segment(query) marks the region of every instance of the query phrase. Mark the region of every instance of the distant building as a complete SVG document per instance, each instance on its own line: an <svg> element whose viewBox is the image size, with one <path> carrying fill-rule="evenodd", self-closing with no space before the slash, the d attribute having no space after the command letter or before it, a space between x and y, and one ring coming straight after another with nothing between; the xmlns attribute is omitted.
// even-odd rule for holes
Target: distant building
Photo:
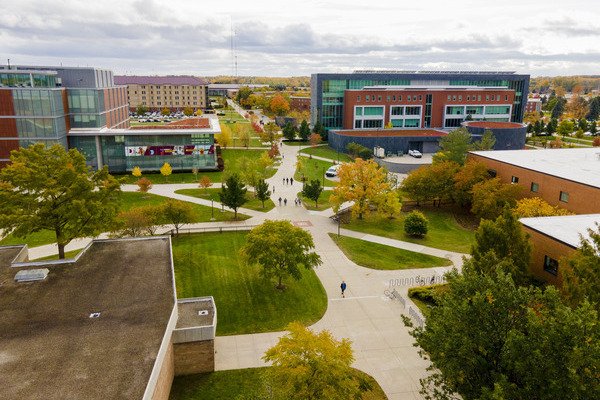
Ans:
<svg viewBox="0 0 600 400"><path fill-rule="evenodd" d="M597 230L596 224L600 222L600 214L528 218L520 219L526 233L530 235L533 249L530 270L534 276L546 282L560 286L562 282L561 271L561 258L568 256L580 247L582 237L589 238L588 229Z"/></svg>
<svg viewBox="0 0 600 400"><path fill-rule="evenodd" d="M188 107L195 109L203 109L207 108L208 102L208 82L196 77L190 76L115 76L115 83L119 85L126 85L127 89L128 101L132 110L134 110L139 106L143 106L153 110L160 110L167 108L172 111L179 110Z"/></svg>
<svg viewBox="0 0 600 400"><path fill-rule="evenodd" d="M523 195L527 197L540 197L550 204L564 208L578 214L589 214L600 213L600 150L596 148L576 148L572 149L515 150L505 151L474 151L469 153L469 158L479 161L488 166L490 172L503 182L517 184L523 187Z"/></svg>
<svg viewBox="0 0 600 400"><path fill-rule="evenodd" d="M355 126L347 126L355 120L355 114L350 115L352 108L346 101L351 99L356 102L355 106L378 106L386 108L380 116L384 119L404 119L402 128L439 128L446 127L446 118L438 117L442 115L455 115L453 124L458 127L462 121L457 121L461 116L466 118L468 113L486 115L485 109L465 109L472 106L485 107L503 107L492 111L490 118L504 118L508 106L508 121L520 123L522 120L529 87L529 75L518 75L513 72L497 71L488 72L480 71L465 72L449 71L377 71L365 70L352 73L320 73L311 75L311 121L313 125L317 122L321 122L326 130L349 129ZM403 107L412 107L419 106L419 110L411 108L409 118L394 118L390 108L393 103L398 103L400 94L404 99L400 102ZM485 102L485 92L475 93L475 101L464 87L481 88L485 90L497 90L492 101L488 92L489 100ZM435 96L432 90L437 87L450 91L445 95L441 94ZM381 92L359 94L363 90ZM421 119L417 126L413 119ZM361 96L360 104L355 96ZM445 107L457 107L448 111ZM461 89L452 93L452 88ZM367 125L378 123L368 121ZM357 118L365 121L370 118ZM394 87L400 89L394 93ZM407 97L410 93L410 105ZM369 96L368 105L365 96ZM405 126L408 119L409 126ZM392 100L395 94L396 101ZM458 96L463 96L460 101Z"/></svg>
<svg viewBox="0 0 600 400"><path fill-rule="evenodd" d="M104 240L95 240L74 259L29 262L27 246L1 246L0 251L0 351L2 355L0 398L28 400L47 399L115 399L168 400L174 376L214 371L214 341L216 325L216 309L212 297L176 300L170 237L159 237Z"/></svg>
<svg viewBox="0 0 600 400"><path fill-rule="evenodd" d="M32 66L0 66L0 139L0 167L8 161L10 151L39 142L49 144L58 143L68 148L68 134L70 129L91 128L126 129L129 125L126 87L114 85L112 71L94 68L83 68Z"/></svg>
<svg viewBox="0 0 600 400"><path fill-rule="evenodd" d="M542 107L542 102L540 98L536 98L528 98L526 105L525 112L540 112Z"/></svg>
<svg viewBox="0 0 600 400"><path fill-rule="evenodd" d="M12 66L0 68L0 167L9 162L10 151L36 143L59 144L67 148L76 148L85 155L88 166L97 169L108 166L110 172L127 172L138 166L145 170L158 170L165 162L169 162L174 170L190 170L194 168L205 170L217 170L217 153L214 143L214 134L221 131L216 117L188 119L158 126L144 126L139 129L130 129L126 86L115 85L112 71L93 68L51 67L41 66Z"/></svg>
<svg viewBox="0 0 600 400"><path fill-rule="evenodd" d="M232 98L236 96L238 91L242 87L248 87L252 89L256 89L268 87L270 86L266 84L216 84L212 83L208 85L208 92L209 96L220 96Z"/></svg>
<svg viewBox="0 0 600 400"><path fill-rule="evenodd" d="M292 96L290 96L290 109L294 111L305 112L310 112L310 101L311 101L310 97Z"/></svg>

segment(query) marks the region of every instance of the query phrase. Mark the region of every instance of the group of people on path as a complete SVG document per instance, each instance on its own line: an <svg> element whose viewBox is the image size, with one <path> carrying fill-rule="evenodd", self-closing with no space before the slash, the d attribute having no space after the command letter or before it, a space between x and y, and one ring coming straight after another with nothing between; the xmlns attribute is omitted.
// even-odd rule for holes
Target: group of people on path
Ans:
<svg viewBox="0 0 600 400"><path fill-rule="evenodd" d="M282 200L284 206L287 206L287 198L283 198L283 200L280 196L278 200L280 207L282 204ZM299 206L302 204L300 199L297 196L294 201L295 206Z"/></svg>
<svg viewBox="0 0 600 400"><path fill-rule="evenodd" d="M283 178L283 184L286 185L293 185L294 180L292 179L294 178Z"/></svg>

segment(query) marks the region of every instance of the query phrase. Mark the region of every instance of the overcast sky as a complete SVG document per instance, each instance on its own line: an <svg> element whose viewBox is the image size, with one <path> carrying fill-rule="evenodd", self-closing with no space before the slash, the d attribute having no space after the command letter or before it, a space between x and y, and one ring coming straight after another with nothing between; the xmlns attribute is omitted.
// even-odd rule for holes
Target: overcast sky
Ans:
<svg viewBox="0 0 600 400"><path fill-rule="evenodd" d="M13 64L33 64L106 67L118 74L157 74L230 75L234 73L231 46L231 31L233 26L238 75L279 76L307 75L317 72L342 72L356 69L511 70L536 76L553 75L600 74L600 0L380 0L292 1L124 0L0 0L0 62L5 63L8 57Z"/></svg>

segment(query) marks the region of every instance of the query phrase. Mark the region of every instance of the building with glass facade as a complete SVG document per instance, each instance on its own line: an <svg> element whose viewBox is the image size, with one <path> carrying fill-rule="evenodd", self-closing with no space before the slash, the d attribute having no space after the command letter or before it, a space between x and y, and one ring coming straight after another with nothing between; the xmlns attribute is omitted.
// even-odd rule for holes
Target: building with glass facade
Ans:
<svg viewBox="0 0 600 400"><path fill-rule="evenodd" d="M84 154L90 167L97 168L107 165L110 172L127 172L138 166L144 170L158 170L165 162L169 162L174 170L195 168L202 169L217 169L214 134L221 131L217 120L202 118L193 122L175 123L155 129L130 129L128 111L127 87L115 85L112 71L93 68L80 68L37 66L0 66L0 167L9 161L10 151L39 142L49 145L59 144L67 148L76 148Z"/></svg>
<svg viewBox="0 0 600 400"><path fill-rule="evenodd" d="M508 90L514 93L509 104L510 108L509 117L511 122L522 122L529 85L529 75L519 75L512 72L495 72L413 71L357 71L353 73L320 73L311 75L311 121L313 125L320 121L327 130L336 129L342 129L347 118L348 109L345 105L345 91L362 90L368 87L401 87L405 90L432 87L494 87L500 90ZM436 127L433 123L427 124L427 110L429 105L431 109L439 106L432 97L430 104L423 98L422 121L421 128ZM410 128L414 129L414 121L408 121ZM471 105L471 102L465 102L463 106ZM465 109L462 114L467 114Z"/></svg>

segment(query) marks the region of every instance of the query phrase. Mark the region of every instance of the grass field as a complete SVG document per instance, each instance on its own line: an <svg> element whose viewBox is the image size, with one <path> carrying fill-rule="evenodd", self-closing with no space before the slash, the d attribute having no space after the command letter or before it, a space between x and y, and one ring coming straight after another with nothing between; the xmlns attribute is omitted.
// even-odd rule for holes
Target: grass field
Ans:
<svg viewBox="0 0 600 400"><path fill-rule="evenodd" d="M155 206L163 203L169 198L148 193L144 194L139 192L121 192L121 210L128 210L132 208L144 206ZM22 244L26 243L30 247L35 247L55 243L55 236L54 232L47 230L43 230L30 235L25 238L19 238L9 235L0 242L0 245L9 245ZM211 207L195 204L191 204L196 216L193 222L209 222L211 218ZM221 212L216 208L214 212L214 217L216 221L228 221L233 219L234 213L229 211ZM250 218L248 215L238 213L238 220L244 220Z"/></svg>
<svg viewBox="0 0 600 400"><path fill-rule="evenodd" d="M188 196L210 200L219 201L219 194L222 190L219 188L211 188L207 189L181 189L176 191L176 193ZM248 202L241 207L259 211L267 212L275 207L275 205L272 200L269 199L265 201L264 208L262 206L262 202L254 197L253 192L248 192L246 196Z"/></svg>
<svg viewBox="0 0 600 400"><path fill-rule="evenodd" d="M355 218L348 224L343 226L348 229L404 241L421 244L427 246L456 252L469 253L471 245L474 241L474 231L465 228L459 225L452 212L441 209L434 209L423 208L419 209L429 221L429 230L427 234L424 238L415 238L407 236L404 232L403 218L391 219L374 214L367 217L362 221Z"/></svg>
<svg viewBox="0 0 600 400"><path fill-rule="evenodd" d="M259 274L261 267L244 265L237 253L245 242L246 232L229 232L227 233L211 233L180 236L173 239L173 250L178 298L214 295L219 317L217 328L217 335L226 335L254 333L282 330L289 322L298 321L308 326L321 318L327 307L326 293L314 271L302 269L302 280L296 281L288 277L283 281L288 287L284 292L275 288L276 282L264 279Z"/></svg>
<svg viewBox="0 0 600 400"><path fill-rule="evenodd" d="M332 207L329 201L329 197L334 192L331 190L323 190L320 195L318 201L318 206L315 206L315 201L311 200L306 197L300 192L299 196L303 202L305 207L309 210L318 211L322 211Z"/></svg>
<svg viewBox="0 0 600 400"><path fill-rule="evenodd" d="M170 400L221 400L244 399L261 399L272 398L265 395L268 391L266 385L267 379L265 375L269 367L261 367L235 370L219 371L210 373L175 377L170 394ZM362 400L386 400L387 398L380 386L372 377L358 370L354 370L356 374L367 379L371 386L371 390L363 392Z"/></svg>
<svg viewBox="0 0 600 400"><path fill-rule="evenodd" d="M447 266L452 264L450 260L425 254L410 251L394 247L371 242L346 236L339 236L330 232L329 235L348 258L358 265L368 268L382 270L391 270L406 269L425 268Z"/></svg>
<svg viewBox="0 0 600 400"><path fill-rule="evenodd" d="M204 175L208 176L213 182L221 182L223 178L223 172L217 171L201 171L196 175L190 172L175 172L167 178L158 173L146 173L142 174L149 179L155 184L174 183L192 183L196 182ZM245 157L255 160L259 159L264 151L260 150L232 149L223 149L222 156L225 164L225 168L224 172L229 173L234 173L239 172L237 164L240 158ZM129 175L118 175L115 177L123 179L123 183L134 184L139 178ZM276 173L275 168L271 168L267 171L266 178L270 177Z"/></svg>
<svg viewBox="0 0 600 400"><path fill-rule="evenodd" d="M315 159L310 159L306 157L299 157L298 159L301 164L300 168L297 167L294 177L295 180L301 182L303 176L305 177L307 182L316 179L323 182L324 173L333 163ZM330 180L325 177L324 186L328 187L332 187L336 185L336 182Z"/></svg>
<svg viewBox="0 0 600 400"><path fill-rule="evenodd" d="M338 160L338 158L340 162L351 162L352 160L348 155L342 152L338 152L332 148L327 145L323 145L325 146L309 147L305 148L300 151L301 153L330 159L333 160Z"/></svg>

